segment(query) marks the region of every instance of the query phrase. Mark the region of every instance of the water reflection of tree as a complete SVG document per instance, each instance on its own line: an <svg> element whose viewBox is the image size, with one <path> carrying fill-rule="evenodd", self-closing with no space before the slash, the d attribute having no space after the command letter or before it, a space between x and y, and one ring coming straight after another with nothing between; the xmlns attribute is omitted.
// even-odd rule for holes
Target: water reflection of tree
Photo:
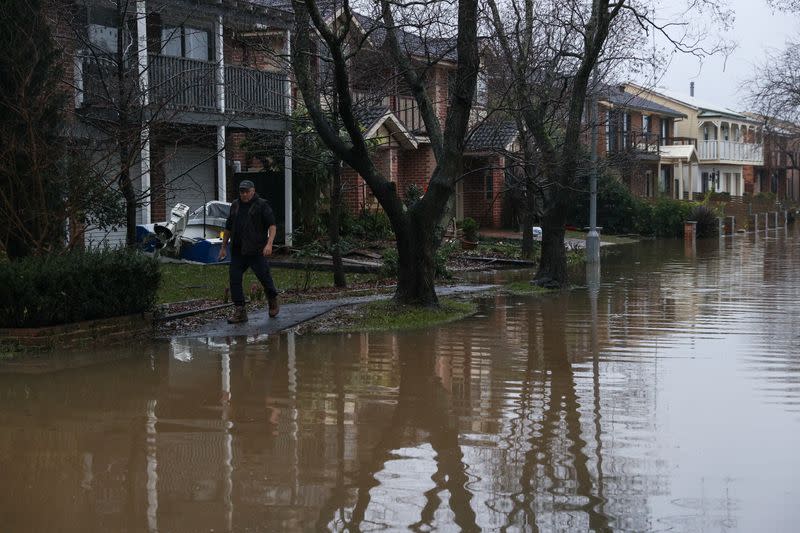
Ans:
<svg viewBox="0 0 800 533"><path fill-rule="evenodd" d="M412 530L420 530L433 525L435 513L443 502L439 494L445 490L449 495L448 502L456 524L464 531L477 531L476 516L471 504L473 495L467 487L468 478L459 439L457 420L452 411L450 396L436 373L436 356L429 351L419 352L419 345L404 347L404 342L410 342L407 337L399 337L397 347L401 358L399 386L396 405L388 421L382 430L382 436L363 457L355 477L355 501L345 524L346 529L357 531L361 528L372 500L371 490L380 484L377 475L394 456L394 451L410 444L419 445L415 438L420 430L425 433L435 454L436 470L431 477L435 486L424 492L425 503L420 512L419 520L409 526ZM334 500L340 498L342 493L337 491L322 508L317 524L321 528L333 518L332 513L336 511Z"/></svg>
<svg viewBox="0 0 800 533"><path fill-rule="evenodd" d="M523 525L538 530L537 499L542 498L543 487L554 496L570 496L559 491L569 489L570 481L574 481L574 494L580 498L571 503L557 506L553 511L582 511L588 519L588 527L594 531L609 531L609 518L598 509L604 501L600 495L601 488L590 472L588 455L585 450L587 442L583 439L580 418L580 406L572 364L569 358L565 318L567 311L567 298L552 301L553 305L534 308L528 319L530 326L530 343L521 395L518 405L519 436L525 436L525 442L515 444L521 448L528 447L523 457L519 483L520 490L514 497L504 530L518 524L520 517L524 517ZM563 471L558 455L565 447L569 456L565 462L571 465L566 476L558 473ZM534 347L532 341L537 338L542 340L541 350ZM533 426L541 423L541 430L537 431L531 427L524 429L524 425ZM568 523L557 518L559 522L556 527L568 527Z"/></svg>

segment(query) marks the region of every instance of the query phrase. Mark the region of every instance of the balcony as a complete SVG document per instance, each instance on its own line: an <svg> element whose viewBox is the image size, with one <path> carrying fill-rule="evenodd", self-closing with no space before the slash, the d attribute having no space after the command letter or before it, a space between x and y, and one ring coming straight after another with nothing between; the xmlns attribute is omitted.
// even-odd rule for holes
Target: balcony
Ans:
<svg viewBox="0 0 800 533"><path fill-rule="evenodd" d="M718 140L699 140L697 145L699 161L711 161L728 162L742 164L748 164L763 165L764 160L763 155L763 145L757 144Z"/></svg>
<svg viewBox="0 0 800 533"><path fill-rule="evenodd" d="M658 159L660 151L661 139L659 135L654 133L632 131L624 132L612 129L607 135L607 152L610 154L615 154L619 155L623 154L640 159Z"/></svg>
<svg viewBox="0 0 800 533"><path fill-rule="evenodd" d="M151 106L158 111L165 110L186 111L204 113L218 113L216 73L217 65L213 62L159 55L150 55L148 69L149 98ZM116 62L113 58L80 54L75 60L76 108L95 107L113 109L123 99L138 105L138 77L136 61L126 62L120 77ZM252 115L284 115L286 107L286 75L231 65L225 67L225 111ZM121 76L125 90L119 91Z"/></svg>

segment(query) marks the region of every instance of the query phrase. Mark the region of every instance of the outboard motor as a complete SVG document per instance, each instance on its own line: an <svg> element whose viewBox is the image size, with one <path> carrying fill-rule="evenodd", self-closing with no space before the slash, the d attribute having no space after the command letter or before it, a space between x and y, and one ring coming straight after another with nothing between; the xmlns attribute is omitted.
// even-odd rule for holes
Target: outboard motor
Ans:
<svg viewBox="0 0 800 533"><path fill-rule="evenodd" d="M180 242L180 237L186 228L190 206L179 203L172 208L169 221L164 224L154 224L154 230L159 239L161 245L156 248L162 248L166 246L179 248Z"/></svg>

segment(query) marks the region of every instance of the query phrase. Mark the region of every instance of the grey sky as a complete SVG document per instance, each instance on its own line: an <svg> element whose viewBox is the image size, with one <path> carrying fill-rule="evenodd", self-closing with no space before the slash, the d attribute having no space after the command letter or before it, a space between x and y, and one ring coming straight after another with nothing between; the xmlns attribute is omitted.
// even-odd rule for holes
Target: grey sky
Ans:
<svg viewBox="0 0 800 533"><path fill-rule="evenodd" d="M756 65L764 59L766 49L783 49L787 39L800 37L800 17L784 13L776 13L767 5L765 0L728 0L728 4L735 11L735 21L731 30L722 35L733 40L739 45L729 57L726 63L723 57L710 57L702 63L693 57L678 54L674 55L659 85L688 95L690 81L695 81L695 96L700 99L720 104L739 111L746 110L744 81L751 76Z"/></svg>

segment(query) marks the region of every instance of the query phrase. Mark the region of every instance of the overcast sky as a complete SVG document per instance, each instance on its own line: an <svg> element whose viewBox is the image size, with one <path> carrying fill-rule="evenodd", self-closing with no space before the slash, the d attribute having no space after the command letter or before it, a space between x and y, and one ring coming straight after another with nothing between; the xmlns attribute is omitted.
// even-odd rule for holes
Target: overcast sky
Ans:
<svg viewBox="0 0 800 533"><path fill-rule="evenodd" d="M708 58L702 63L693 57L675 53L658 85L688 95L690 81L695 81L695 96L702 101L717 103L738 111L746 111L743 100L746 92L743 84L752 74L756 65L764 58L765 51L769 49L783 49L786 42L791 36L800 37L800 17L783 13L774 13L764 0L728 0L728 4L735 14L735 20L731 30L723 33L724 37L734 40L738 46L725 62L722 56Z"/></svg>

